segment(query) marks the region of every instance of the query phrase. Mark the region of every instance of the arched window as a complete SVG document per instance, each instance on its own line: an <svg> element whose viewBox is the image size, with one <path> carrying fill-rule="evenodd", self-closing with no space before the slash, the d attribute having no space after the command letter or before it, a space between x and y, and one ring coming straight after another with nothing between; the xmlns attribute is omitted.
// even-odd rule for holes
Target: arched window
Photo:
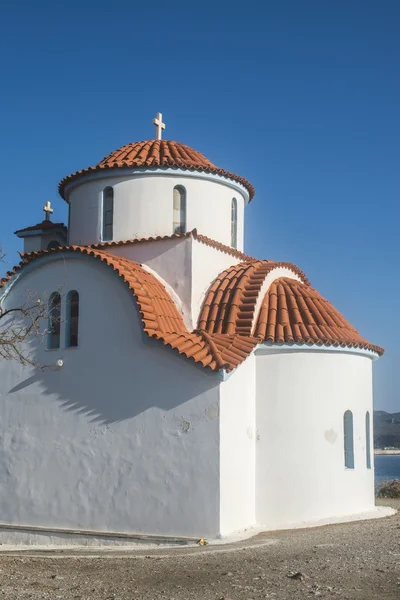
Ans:
<svg viewBox="0 0 400 600"><path fill-rule="evenodd" d="M49 243L47 246L47 250L48 250L60 247L60 243L58 241L54 240L50 242Z"/></svg>
<svg viewBox="0 0 400 600"><path fill-rule="evenodd" d="M66 347L78 347L78 332L79 310L79 295L77 291L74 290L69 292L67 296L66 325Z"/></svg>
<svg viewBox="0 0 400 600"><path fill-rule="evenodd" d="M231 245L233 248L237 248L237 202L236 198L232 198L231 209Z"/></svg>
<svg viewBox="0 0 400 600"><path fill-rule="evenodd" d="M351 411L347 410L344 414L344 420L343 418L344 426L344 447L345 467L350 469L354 469L354 446L353 423L353 415Z"/></svg>
<svg viewBox="0 0 400 600"><path fill-rule="evenodd" d="M186 233L186 192L184 188L180 186L176 186L173 191L173 233Z"/></svg>
<svg viewBox="0 0 400 600"><path fill-rule="evenodd" d="M61 310L61 295L57 292L55 292L50 295L48 307L49 309L48 317L49 321L48 328L48 349L56 349L60 347L60 332Z"/></svg>
<svg viewBox="0 0 400 600"><path fill-rule="evenodd" d="M109 241L113 239L113 220L114 198L114 193L112 187L106 187L103 191L103 204L102 227L102 237L103 241Z"/></svg>
<svg viewBox="0 0 400 600"><path fill-rule="evenodd" d="M371 441L370 420L370 414L368 410L366 413L365 426L366 432L366 463L367 469L371 469Z"/></svg>

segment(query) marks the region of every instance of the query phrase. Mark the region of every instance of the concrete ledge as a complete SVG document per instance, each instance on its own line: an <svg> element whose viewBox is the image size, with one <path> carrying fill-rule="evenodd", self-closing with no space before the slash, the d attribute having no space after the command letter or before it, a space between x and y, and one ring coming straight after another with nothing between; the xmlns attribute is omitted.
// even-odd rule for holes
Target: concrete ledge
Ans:
<svg viewBox="0 0 400 600"><path fill-rule="evenodd" d="M117 546L121 547L144 546L180 546L199 544L200 538L180 536L167 536L146 534L69 529L40 527L0 523L0 544L4 547L0 547L0 552L7 550L6 546L10 545L15 546L78 546L82 547L93 546Z"/></svg>

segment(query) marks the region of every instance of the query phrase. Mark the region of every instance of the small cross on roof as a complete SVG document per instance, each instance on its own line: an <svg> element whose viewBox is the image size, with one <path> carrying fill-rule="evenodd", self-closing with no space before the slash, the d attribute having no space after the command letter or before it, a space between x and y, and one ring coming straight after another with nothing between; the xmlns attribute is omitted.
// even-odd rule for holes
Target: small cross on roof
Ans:
<svg viewBox="0 0 400 600"><path fill-rule="evenodd" d="M51 204L48 200L47 202L43 208L43 212L44 211L46 215L45 220L48 221L50 220L50 215L54 212L52 208L51 209Z"/></svg>
<svg viewBox="0 0 400 600"><path fill-rule="evenodd" d="M162 138L162 130L166 128L166 126L162 121L162 113L157 113L156 117L157 118L153 119L153 123L156 127L156 140L161 140Z"/></svg>

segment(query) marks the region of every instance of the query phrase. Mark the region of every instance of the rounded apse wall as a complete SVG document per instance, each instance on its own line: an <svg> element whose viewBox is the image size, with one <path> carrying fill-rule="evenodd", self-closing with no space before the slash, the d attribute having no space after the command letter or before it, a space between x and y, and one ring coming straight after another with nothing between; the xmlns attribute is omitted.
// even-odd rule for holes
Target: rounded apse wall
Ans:
<svg viewBox="0 0 400 600"><path fill-rule="evenodd" d="M372 356L348 351L322 349L284 352L276 349L267 354L257 355L256 370L257 391L256 402L258 437L256 448L256 505L257 523L270 529L294 526L307 522L362 513L372 509L374 505L374 486L373 459L368 469L367 447L373 456L372 431L366 427L367 412L372 419ZM344 418L346 411L352 411L354 468L347 468L345 459ZM349 436L346 443L349 449Z"/></svg>

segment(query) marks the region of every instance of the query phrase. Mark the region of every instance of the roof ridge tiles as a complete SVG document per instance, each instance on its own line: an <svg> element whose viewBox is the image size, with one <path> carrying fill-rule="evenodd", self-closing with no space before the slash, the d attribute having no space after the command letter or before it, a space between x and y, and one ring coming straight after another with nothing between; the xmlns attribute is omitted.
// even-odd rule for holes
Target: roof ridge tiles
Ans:
<svg viewBox="0 0 400 600"><path fill-rule="evenodd" d="M178 233L167 235L150 236L145 238L133 238L129 240L125 240L108 242L101 242L96 244L92 244L90 248L98 249L110 247L116 247L125 245L149 242L158 241L165 241L175 239L183 239L191 237L204 244L231 255L244 261L253 262L259 260L240 251L197 232L197 228L185 233ZM266 260L265 262L274 262Z"/></svg>

